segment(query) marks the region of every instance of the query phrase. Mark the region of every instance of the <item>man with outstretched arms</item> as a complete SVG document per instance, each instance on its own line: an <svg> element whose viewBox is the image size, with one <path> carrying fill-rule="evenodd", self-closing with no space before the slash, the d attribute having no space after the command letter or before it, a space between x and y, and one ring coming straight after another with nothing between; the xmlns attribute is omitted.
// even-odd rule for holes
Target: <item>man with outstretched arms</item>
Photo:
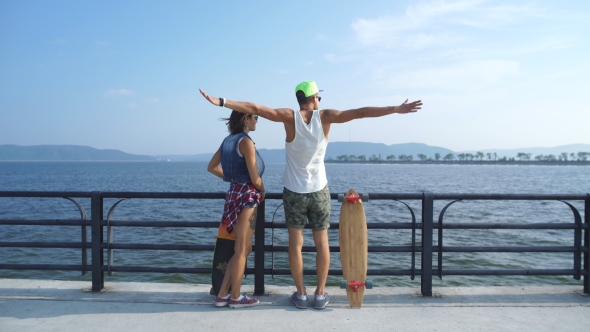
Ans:
<svg viewBox="0 0 590 332"><path fill-rule="evenodd" d="M330 217L330 197L324 162L330 127L334 123L343 123L356 119L371 117L378 117L396 113L401 114L414 113L422 107L421 100L410 103L405 102L398 106L374 107L365 107L343 111L332 109L319 110L319 103L321 99L317 85L314 81L305 81L296 86L295 92L300 109L296 111L288 108L279 108L275 109L249 102L240 102L210 96L200 89L201 94L214 105L226 107L239 112L258 115L271 121L284 123L286 137L286 165L283 177L284 186L283 199L285 215L289 236L289 263L292 275L297 290L290 298L297 308L307 308L307 294L303 282L303 261L301 252L303 244L303 229L307 220L311 224L316 250L317 287L314 293L314 308L323 309L329 302L329 295L324 291L330 263L330 256L327 231Z"/></svg>

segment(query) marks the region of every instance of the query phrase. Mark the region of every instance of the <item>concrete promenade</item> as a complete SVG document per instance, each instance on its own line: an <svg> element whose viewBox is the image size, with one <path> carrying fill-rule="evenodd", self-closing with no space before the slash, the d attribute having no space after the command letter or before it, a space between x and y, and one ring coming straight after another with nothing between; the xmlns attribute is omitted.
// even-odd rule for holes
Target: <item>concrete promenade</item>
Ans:
<svg viewBox="0 0 590 332"><path fill-rule="evenodd" d="M366 291L363 309L349 309L345 291L328 286L331 302L325 310L315 310L310 296L309 308L301 311L290 304L289 297L295 287L267 286L265 296L259 296L261 303L258 307L242 309L216 308L212 305L213 298L209 293L209 285L124 282L107 282L105 292L95 293L90 291L90 282L8 279L0 279L0 331L97 331L107 329L113 331L347 331L587 331L590 327L590 296L582 294L582 286L516 287L444 287L434 289L435 295L430 298L420 296L417 288L376 288ZM251 293L254 287L245 285L243 291Z"/></svg>

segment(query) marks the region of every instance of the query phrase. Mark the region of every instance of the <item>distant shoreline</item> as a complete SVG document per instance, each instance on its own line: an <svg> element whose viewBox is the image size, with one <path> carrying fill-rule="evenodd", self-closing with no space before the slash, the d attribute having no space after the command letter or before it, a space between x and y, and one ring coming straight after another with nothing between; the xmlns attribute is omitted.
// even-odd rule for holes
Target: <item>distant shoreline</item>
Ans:
<svg viewBox="0 0 590 332"><path fill-rule="evenodd" d="M325 160L326 164L396 164L429 165L506 165L529 166L531 165L536 166L590 166L590 161L347 161Z"/></svg>

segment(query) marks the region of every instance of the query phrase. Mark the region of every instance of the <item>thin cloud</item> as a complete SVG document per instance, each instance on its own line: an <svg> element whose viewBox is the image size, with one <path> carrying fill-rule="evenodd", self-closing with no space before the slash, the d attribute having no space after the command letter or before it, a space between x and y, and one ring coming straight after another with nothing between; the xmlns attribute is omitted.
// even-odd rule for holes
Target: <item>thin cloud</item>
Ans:
<svg viewBox="0 0 590 332"><path fill-rule="evenodd" d="M520 65L517 61L497 60L482 60L478 61L468 61L447 66L404 71L394 74L388 83L389 86L396 89L404 88L417 89L435 89L441 91L445 91L468 92L479 91L502 83L508 79L516 77L520 75Z"/></svg>
<svg viewBox="0 0 590 332"><path fill-rule="evenodd" d="M408 7L402 16L390 16L367 19L361 18L352 23L351 27L354 33L354 39L362 46L382 46L389 47L395 45L419 47L424 47L434 44L441 44L441 38L446 39L445 43L459 41L465 38L460 32L449 33L455 26L483 29L496 29L503 26L516 23L526 17L544 17L545 10L530 5L518 6L507 5L503 6L489 6L483 1L435 1ZM417 36L422 39L418 42L414 41Z"/></svg>
<svg viewBox="0 0 590 332"><path fill-rule="evenodd" d="M148 103L153 104L158 103L160 100L157 98L147 98L145 101Z"/></svg>
<svg viewBox="0 0 590 332"><path fill-rule="evenodd" d="M134 103L128 103L127 107L133 109L138 107L138 105Z"/></svg>
<svg viewBox="0 0 590 332"><path fill-rule="evenodd" d="M134 94L135 92L131 90L124 89L120 89L118 90L114 89L108 91L103 94L105 97L114 96L129 96Z"/></svg>

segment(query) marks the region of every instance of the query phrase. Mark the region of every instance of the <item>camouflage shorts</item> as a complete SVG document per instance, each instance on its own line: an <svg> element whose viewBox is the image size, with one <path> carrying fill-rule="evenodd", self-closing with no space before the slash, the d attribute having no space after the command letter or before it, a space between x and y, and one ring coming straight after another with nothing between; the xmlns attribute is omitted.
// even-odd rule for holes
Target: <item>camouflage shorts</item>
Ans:
<svg viewBox="0 0 590 332"><path fill-rule="evenodd" d="M284 210L286 221L286 226L294 228L304 228L308 219L314 231L325 230L329 228L330 210L330 194L327 184L324 189L311 193L297 193L284 188L283 195Z"/></svg>

